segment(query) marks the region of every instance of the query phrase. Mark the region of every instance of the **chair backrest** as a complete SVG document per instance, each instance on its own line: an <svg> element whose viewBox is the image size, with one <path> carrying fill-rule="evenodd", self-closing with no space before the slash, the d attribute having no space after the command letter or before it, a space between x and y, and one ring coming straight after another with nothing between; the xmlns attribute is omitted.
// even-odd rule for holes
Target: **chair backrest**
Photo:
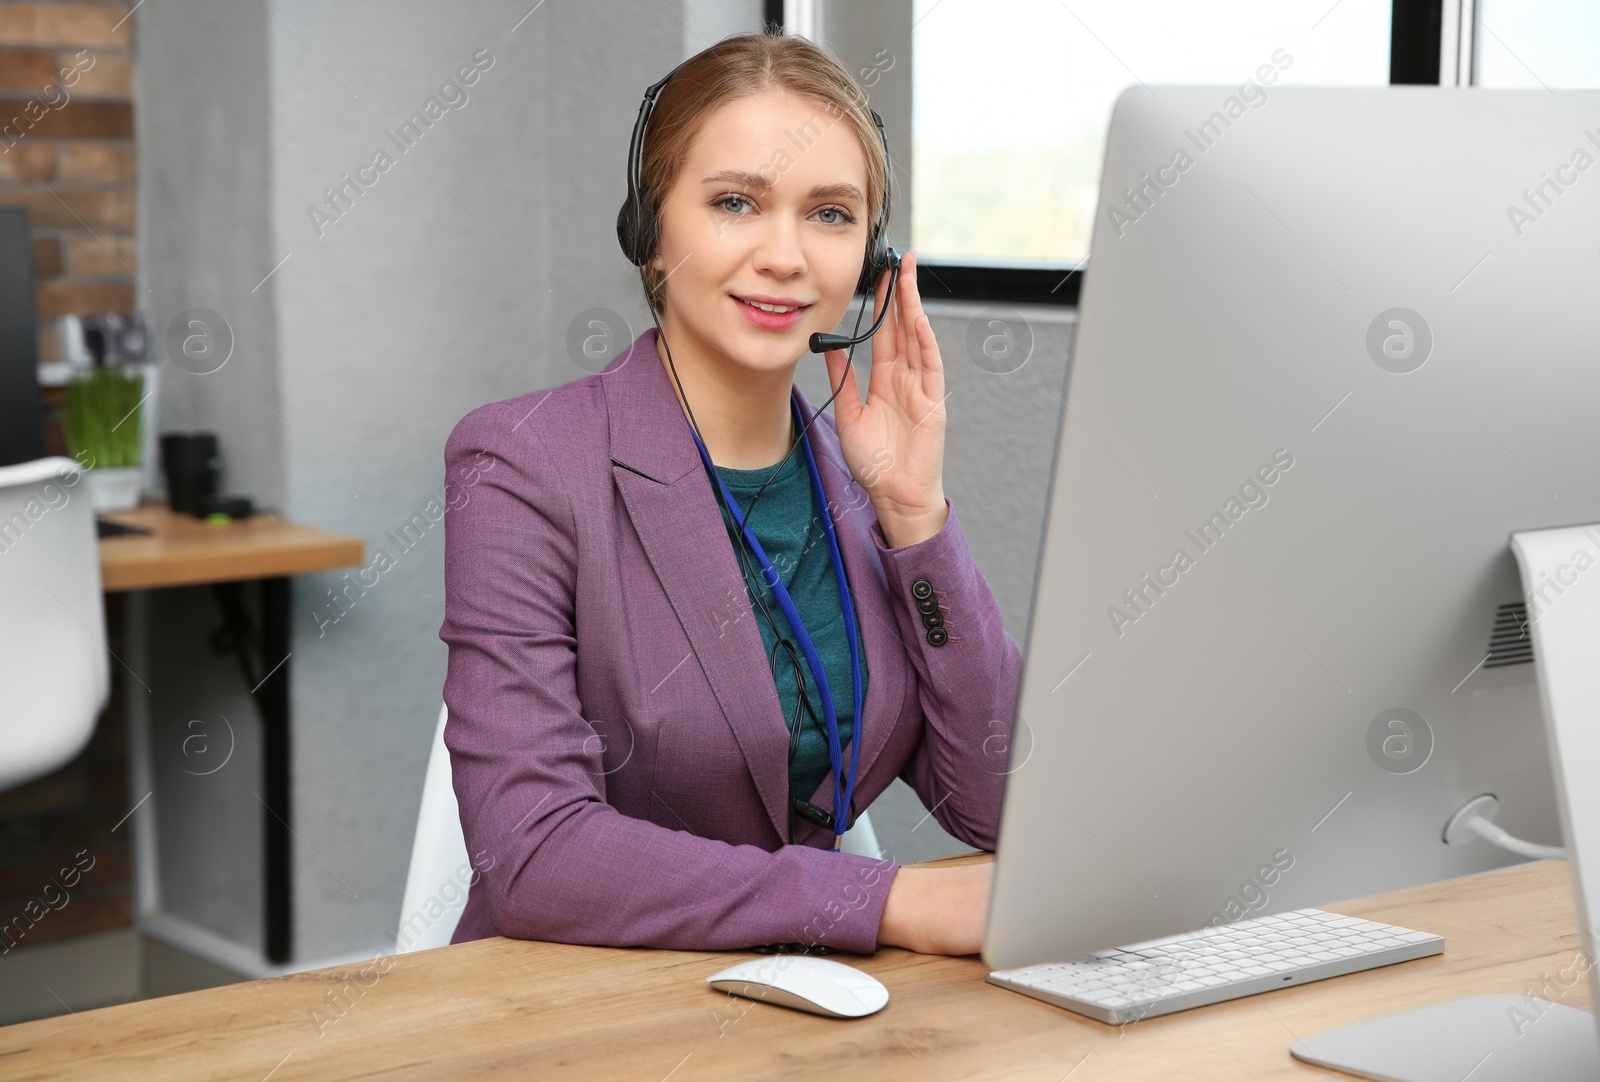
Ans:
<svg viewBox="0 0 1600 1082"><path fill-rule="evenodd" d="M841 851L879 859L881 853L878 841L867 811L862 811L854 825L845 832L841 840Z"/></svg>
<svg viewBox="0 0 1600 1082"><path fill-rule="evenodd" d="M424 779L422 798L397 933L396 954L448 945L465 903L471 872L454 790L448 749L443 740L448 708L441 706Z"/></svg>
<svg viewBox="0 0 1600 1082"><path fill-rule="evenodd" d="M450 756L443 738L449 709L441 708L425 773L422 798L397 933L396 954L448 945L461 915L471 871L452 782ZM843 851L877 858L881 853L868 814L864 811L840 843Z"/></svg>
<svg viewBox="0 0 1600 1082"><path fill-rule="evenodd" d="M0 468L0 690L0 791L45 775L71 761L89 741L109 694L109 672L96 524L79 463L57 456Z"/></svg>

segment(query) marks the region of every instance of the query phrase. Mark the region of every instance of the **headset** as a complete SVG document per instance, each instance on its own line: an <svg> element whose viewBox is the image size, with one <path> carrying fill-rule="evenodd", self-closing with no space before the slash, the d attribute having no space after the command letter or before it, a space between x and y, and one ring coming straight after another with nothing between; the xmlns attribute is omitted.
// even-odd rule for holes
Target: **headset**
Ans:
<svg viewBox="0 0 1600 1082"><path fill-rule="evenodd" d="M630 143L628 170L628 195L617 216L617 235L623 252L633 264L643 268L653 253L659 238L659 196L655 193L644 194L640 178L642 153L646 127L662 89L682 65L680 64L645 91ZM892 214L891 171L886 169L884 206L881 214L872 224L862 271L853 292L871 297L884 268L891 268L892 276L883 311L865 335L855 336L814 333L808 343L810 353L820 353L852 346L871 337L877 330L893 301L900 265L900 254L888 242L888 230ZM877 110L869 110L880 135L886 164L891 160L883 119Z"/></svg>
<svg viewBox="0 0 1600 1082"><path fill-rule="evenodd" d="M885 165L883 210L871 226L863 267L853 292L866 294L851 335L812 333L808 343L809 353L822 353L836 349L848 349L845 370L829 398L806 421L785 458L779 462L751 500L744 517L748 522L761 495L786 465L823 409L837 397L851 368L854 346L875 334L894 301L902 257L887 241L891 215L889 149L883 121L875 109L870 111L883 144ZM659 196L643 191L640 174L646 126L664 86L681 67L680 63L645 91L630 142L628 166L628 195L618 214L616 228L620 246L631 263L638 267L650 311L691 426L699 433L654 307L650 302L643 271L659 240ZM823 728L809 697L800 658L793 645L779 630L772 614L759 592L751 591L757 606L773 632L775 643L768 660L776 681L777 651L782 648L792 669L798 694L794 719L785 722L790 735L789 762L791 767L798 750L803 711L817 728ZM829 812L792 793L792 770L785 772L789 782L788 843L794 844L795 814L840 833L856 820L853 793L847 813L851 821L840 830ZM891 274L883 308L865 334L857 334L867 303L874 297L877 282L886 268ZM751 555L741 530L734 530L741 573L757 577L750 572ZM711 484L718 503L737 524L739 520L722 498L720 485Z"/></svg>

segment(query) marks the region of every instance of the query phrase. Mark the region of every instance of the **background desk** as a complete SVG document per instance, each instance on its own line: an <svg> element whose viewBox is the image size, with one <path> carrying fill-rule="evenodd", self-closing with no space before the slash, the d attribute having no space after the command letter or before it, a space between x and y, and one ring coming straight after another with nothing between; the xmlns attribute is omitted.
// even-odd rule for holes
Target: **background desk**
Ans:
<svg viewBox="0 0 1600 1082"><path fill-rule="evenodd" d="M99 545L103 589L108 592L190 585L215 584L233 646L258 703L263 727L262 762L264 814L265 954L270 963L288 962L292 952L289 664L290 575L360 565L365 550L361 539L290 524L273 515L259 514L235 522L213 523L172 511L164 504L149 504L132 511L101 515L109 520L153 530L151 534L102 538ZM259 581L259 629L251 618L233 583ZM135 790L150 791L138 778L146 740L134 740Z"/></svg>
<svg viewBox="0 0 1600 1082"><path fill-rule="evenodd" d="M129 535L99 540L99 550L104 592L116 592L137 589L251 580L266 580L357 565L364 559L362 539L293 524L266 513L222 525L170 510L165 504L148 504L131 511L98 515L111 521L152 530L151 535Z"/></svg>
<svg viewBox="0 0 1600 1082"><path fill-rule="evenodd" d="M703 979L751 953L599 948L494 938L383 960L388 969L337 968L266 979L0 1028L0 1060L8 1079L157 1079L270 1078L275 1082L330 1078L607 1080L786 1079L992 1079L1013 1082L1301 1079L1344 1077L1296 1062L1287 1052L1291 1040L1340 1025L1465 994L1538 990L1573 1007L1587 1007L1587 986L1544 984L1573 962L1578 943L1566 863L1546 860L1326 908L1443 934L1445 954L1116 1027L1106 1025L987 983L982 959L926 956L894 948L838 958L873 974L891 990L889 1006L864 1020L828 1019L714 992ZM990 859L986 853L933 862L944 864Z"/></svg>

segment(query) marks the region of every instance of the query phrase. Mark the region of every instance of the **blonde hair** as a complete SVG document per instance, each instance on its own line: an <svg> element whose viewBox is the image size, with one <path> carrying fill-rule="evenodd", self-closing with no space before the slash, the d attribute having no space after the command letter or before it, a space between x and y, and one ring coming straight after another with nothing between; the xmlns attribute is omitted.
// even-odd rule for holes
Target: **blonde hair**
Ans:
<svg viewBox="0 0 1600 1082"><path fill-rule="evenodd" d="M867 232L880 217L888 194L889 165L883 143L864 93L837 59L806 38L776 32L735 34L685 60L662 89L645 131L640 164L641 199L656 212L649 216L656 224L649 242L649 258L655 256L661 234L661 207L685 162L690 145L711 112L728 103L778 88L817 103L834 118L848 122L862 147L867 165ZM658 315L663 311L666 271L653 268L647 260L642 269L648 302Z"/></svg>

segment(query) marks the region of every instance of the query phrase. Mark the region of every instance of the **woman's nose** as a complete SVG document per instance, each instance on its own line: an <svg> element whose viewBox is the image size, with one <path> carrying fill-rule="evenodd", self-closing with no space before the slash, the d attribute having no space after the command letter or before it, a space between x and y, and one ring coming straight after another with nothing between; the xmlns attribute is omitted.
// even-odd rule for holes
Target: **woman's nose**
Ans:
<svg viewBox="0 0 1600 1082"><path fill-rule="evenodd" d="M780 215L774 215L765 226L755 251L753 260L755 267L781 277L799 273L805 269L806 263L798 224Z"/></svg>

